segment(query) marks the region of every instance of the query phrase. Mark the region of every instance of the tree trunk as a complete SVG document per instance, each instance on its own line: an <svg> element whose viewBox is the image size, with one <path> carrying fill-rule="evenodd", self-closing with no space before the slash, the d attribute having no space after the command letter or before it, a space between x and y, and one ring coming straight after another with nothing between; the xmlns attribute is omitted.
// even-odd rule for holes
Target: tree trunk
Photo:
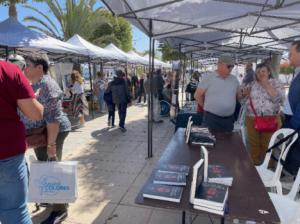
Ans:
<svg viewBox="0 0 300 224"><path fill-rule="evenodd" d="M9 17L13 17L17 19L17 13L16 4L14 3L10 3L9 6Z"/></svg>

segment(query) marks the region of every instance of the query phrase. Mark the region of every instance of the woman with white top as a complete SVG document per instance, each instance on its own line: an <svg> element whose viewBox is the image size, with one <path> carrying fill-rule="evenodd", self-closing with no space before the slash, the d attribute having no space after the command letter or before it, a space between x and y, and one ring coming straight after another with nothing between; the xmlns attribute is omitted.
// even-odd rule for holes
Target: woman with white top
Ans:
<svg viewBox="0 0 300 224"><path fill-rule="evenodd" d="M250 146L250 154L255 165L259 165L263 162L269 142L271 137L274 132L261 132L257 131L254 127L254 119L256 115L265 117L276 116L277 124L277 128L281 128L281 120L279 114L280 108L282 105L284 97L284 89L282 83L277 79L273 79L269 66L266 64L259 64L256 68L256 72L253 81L248 84L242 84L240 88L239 95L240 99L246 103L246 112L245 123L247 130L248 135L248 139Z"/></svg>
<svg viewBox="0 0 300 224"><path fill-rule="evenodd" d="M88 104L85 97L84 90L84 80L81 75L78 71L74 70L71 75L72 84L71 91L73 95L72 96L72 108L73 116L77 118L78 117L79 117L79 121L81 126L83 126L85 124L85 120L84 115L88 115L89 114L88 109Z"/></svg>

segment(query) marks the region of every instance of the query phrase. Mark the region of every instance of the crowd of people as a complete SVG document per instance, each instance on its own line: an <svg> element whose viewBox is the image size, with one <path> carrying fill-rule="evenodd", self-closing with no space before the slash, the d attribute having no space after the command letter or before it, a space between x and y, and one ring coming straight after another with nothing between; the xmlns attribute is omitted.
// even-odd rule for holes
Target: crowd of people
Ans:
<svg viewBox="0 0 300 224"><path fill-rule="evenodd" d="M49 66L48 59L42 54L27 55L26 60L20 56L10 57L10 62L0 61L0 154L0 223L13 223L28 224L32 223L27 208L28 170L24 155L27 147L25 137L26 130L44 127L47 131L46 145L33 147L38 160L42 161L53 160L62 160L64 142L71 129L71 124L62 107L63 93L57 83L48 73ZM218 62L216 71L202 75L200 83L200 74L195 72L186 90L189 95L189 100L196 100L199 105L203 107L203 124L213 131L228 132L232 131L234 127L234 113L238 102L246 106L246 113L245 124L247 128L251 156L255 165L261 164L265 156L268 143L273 132L281 127L300 128L300 41L296 41L292 44L289 56L290 61L296 67L295 76L291 84L288 96L285 97L283 85L272 75L269 65L264 63L257 65L254 72L249 63L246 67L247 74L241 85L235 76L230 75L235 63L231 57L221 56ZM150 92L150 84L148 75L134 76L128 77L122 70L116 70L116 76L109 83L100 71L94 83L94 93L97 98L100 112L108 111L108 123L109 127L115 127L115 108L118 108L119 122L119 127L122 132L126 132L125 123L128 105L134 100L146 102ZM153 122L162 123L160 116L160 100L171 102L172 94L171 85L175 85L177 92L179 81L174 73L163 74L159 68L153 75L152 91L153 95ZM83 80L79 71L74 70L71 75L72 109L73 116L79 119L80 124L84 125L85 117L88 113L86 98L84 94ZM42 224L59 223L68 216L68 204L52 204L52 212ZM274 130L266 132L262 132L255 127L255 116L268 117L273 117L276 126Z"/></svg>
<svg viewBox="0 0 300 224"><path fill-rule="evenodd" d="M289 56L290 63L296 67L295 76L291 84L288 96L285 99L285 90L283 85L277 78L273 77L270 67L267 63L262 63L257 65L254 71L250 62L245 67L245 75L241 85L238 80L231 72L235 64L233 58L226 56L219 57L216 71L207 73L202 75L202 80L198 85L194 95L197 102L204 109L202 125L206 126L213 131L224 132L230 132L234 130L235 115L237 108L241 105L245 107L245 122L250 150L250 154L253 161L254 165L259 165L263 162L271 136L277 130L282 127L289 127L295 129L300 128L300 100L299 96L300 92L299 84L300 48L300 41L295 41L292 45ZM268 125L274 127L268 130L260 128L257 119L269 121Z"/></svg>

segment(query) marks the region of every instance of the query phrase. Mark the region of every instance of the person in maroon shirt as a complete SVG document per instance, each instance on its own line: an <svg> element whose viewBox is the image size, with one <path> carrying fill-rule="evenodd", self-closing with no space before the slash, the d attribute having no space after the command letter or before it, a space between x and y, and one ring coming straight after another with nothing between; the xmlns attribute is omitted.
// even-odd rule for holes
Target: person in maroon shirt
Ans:
<svg viewBox="0 0 300 224"><path fill-rule="evenodd" d="M28 224L32 223L27 208L27 198L28 172L24 156L26 148L25 139L25 129L17 113L17 109L21 110L29 119L36 120L42 119L43 111L43 106L35 99L35 95L27 79L17 66L0 60L0 145L0 223L9 223Z"/></svg>

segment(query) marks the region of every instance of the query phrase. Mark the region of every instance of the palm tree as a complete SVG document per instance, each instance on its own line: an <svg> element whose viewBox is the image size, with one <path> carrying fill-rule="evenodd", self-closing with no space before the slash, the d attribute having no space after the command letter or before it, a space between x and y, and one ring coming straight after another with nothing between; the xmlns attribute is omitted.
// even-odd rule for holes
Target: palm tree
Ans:
<svg viewBox="0 0 300 224"><path fill-rule="evenodd" d="M21 3L19 4L23 4L27 2L27 0L0 0L0 5L10 6L9 7L9 17L13 17L17 19L17 15L16 4Z"/></svg>
<svg viewBox="0 0 300 224"><path fill-rule="evenodd" d="M97 25L97 23L101 23L106 19L99 20L93 19L98 11L101 10L101 7L94 10L93 9L97 0L81 0L77 1L73 0L65 0L65 5L61 7L60 1L56 0L45 0L44 2L46 3L54 17L57 21L59 25L59 28L52 20L49 16L38 9L28 5L24 6L34 11L42 17L42 19L32 16L28 16L23 19L27 22L32 22L37 25L31 25L27 27L38 30L46 34L62 40L66 40L73 36L74 34L78 34L87 39L89 39L91 32Z"/></svg>

